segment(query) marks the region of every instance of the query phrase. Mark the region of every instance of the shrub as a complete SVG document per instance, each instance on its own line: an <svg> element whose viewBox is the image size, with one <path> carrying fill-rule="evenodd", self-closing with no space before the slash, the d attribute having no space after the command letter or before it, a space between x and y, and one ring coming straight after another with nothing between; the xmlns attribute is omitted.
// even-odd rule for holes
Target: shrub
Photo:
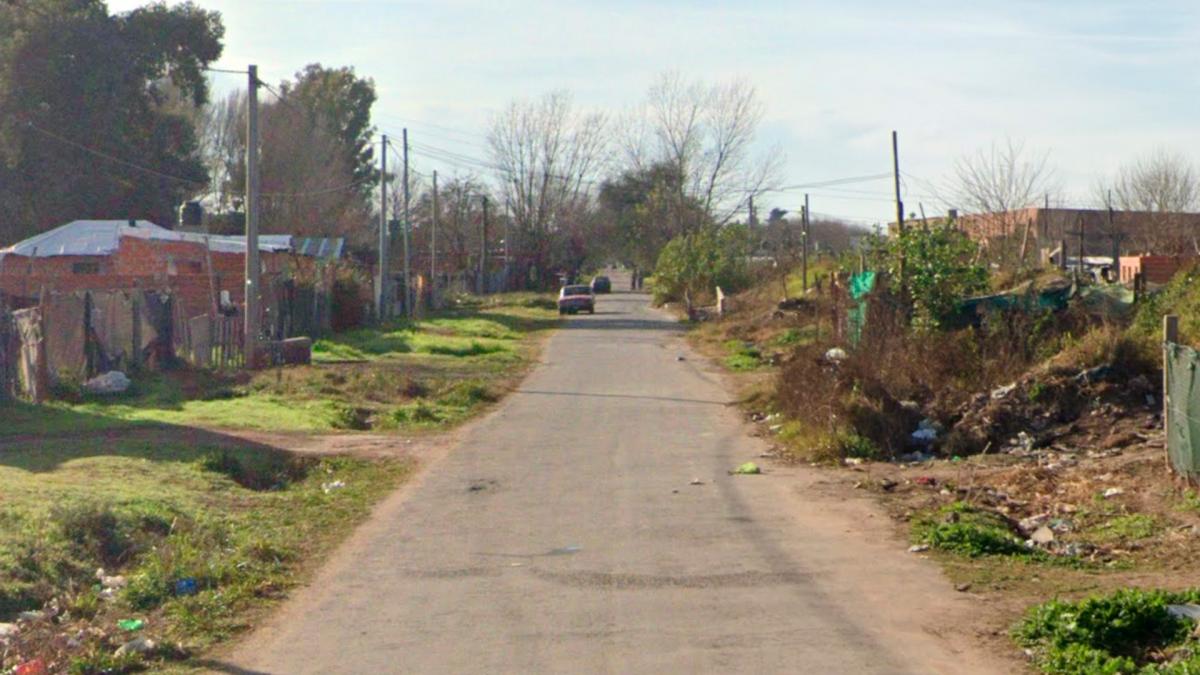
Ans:
<svg viewBox="0 0 1200 675"><path fill-rule="evenodd" d="M928 327L938 327L957 310L958 304L963 298L985 292L988 288L987 269L977 262L978 245L950 222L942 225L925 228L910 227L898 236L874 239L872 256L879 267L887 272L893 291L900 292L902 283L912 303L915 320ZM902 260L904 264L904 276L900 275Z"/></svg>
<svg viewBox="0 0 1200 675"><path fill-rule="evenodd" d="M679 236L671 240L661 251L655 269L654 295L656 302L677 301L689 297L710 296L717 285L729 292L740 290L749 283L750 277L747 261L749 239L746 229L739 225L728 225L723 227L707 226L694 233Z"/></svg>
<svg viewBox="0 0 1200 675"><path fill-rule="evenodd" d="M1188 662L1172 664L1151 664L1140 672L1138 666L1160 657L1164 649L1186 643L1192 626L1190 621L1172 616L1167 605L1193 603L1200 599L1200 592L1169 593L1164 591L1133 589L1122 589L1105 596L1094 596L1078 602L1055 600L1033 607L1012 634L1021 645L1035 649L1037 663L1044 672L1068 674L1158 672L1196 672L1185 668L1197 665L1194 654Z"/></svg>

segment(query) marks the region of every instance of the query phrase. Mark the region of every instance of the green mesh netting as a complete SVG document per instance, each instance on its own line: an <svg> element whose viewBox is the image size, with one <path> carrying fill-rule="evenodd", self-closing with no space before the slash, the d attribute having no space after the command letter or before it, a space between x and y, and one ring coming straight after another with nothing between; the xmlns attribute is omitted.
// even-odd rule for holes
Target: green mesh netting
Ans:
<svg viewBox="0 0 1200 675"><path fill-rule="evenodd" d="M1167 381L1167 430L1168 452L1174 468L1182 474L1193 477L1200 474L1200 413L1200 386L1197 386L1198 370L1197 365L1200 361L1200 353L1193 349L1179 344L1167 343L1165 347L1165 357Z"/></svg>

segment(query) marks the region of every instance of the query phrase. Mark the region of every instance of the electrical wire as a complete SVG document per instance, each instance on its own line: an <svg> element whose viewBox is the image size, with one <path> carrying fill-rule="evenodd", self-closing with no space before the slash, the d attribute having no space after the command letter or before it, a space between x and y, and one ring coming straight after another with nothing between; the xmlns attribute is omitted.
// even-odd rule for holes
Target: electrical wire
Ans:
<svg viewBox="0 0 1200 675"><path fill-rule="evenodd" d="M42 128L27 120L24 124L29 128L47 137L95 156L160 178L198 187L208 187L208 181L198 181L165 173L161 171L140 165L72 140L51 131Z"/></svg>

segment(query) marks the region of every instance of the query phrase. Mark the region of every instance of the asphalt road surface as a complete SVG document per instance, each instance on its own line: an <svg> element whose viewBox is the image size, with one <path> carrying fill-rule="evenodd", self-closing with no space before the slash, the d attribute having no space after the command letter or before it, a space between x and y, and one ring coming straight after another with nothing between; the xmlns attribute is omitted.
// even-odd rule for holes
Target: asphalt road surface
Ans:
<svg viewBox="0 0 1200 675"><path fill-rule="evenodd" d="M716 371L685 348L678 323L648 307L646 296L619 292L600 299L596 315L571 317L546 346L542 363L503 405L463 433L463 440L390 500L347 543L313 583L213 670L240 673L962 673L1010 671L975 646L969 626L973 600L954 592L931 563L909 553L870 503L836 496L813 469L777 467L758 458L766 446L749 435ZM744 461L764 461L765 476L730 476L728 470Z"/></svg>

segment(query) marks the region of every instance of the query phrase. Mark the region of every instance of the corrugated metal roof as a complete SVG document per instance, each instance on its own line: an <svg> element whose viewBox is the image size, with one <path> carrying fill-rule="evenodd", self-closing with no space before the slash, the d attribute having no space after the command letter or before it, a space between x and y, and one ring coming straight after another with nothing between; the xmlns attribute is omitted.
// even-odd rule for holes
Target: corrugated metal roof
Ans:
<svg viewBox="0 0 1200 675"><path fill-rule="evenodd" d="M34 236L5 249L0 249L0 255L9 253L29 257L45 257L71 255L93 256L110 255L118 249L121 236L163 241L183 241L202 244L207 242L211 250L219 252L244 252L246 248L245 236L209 235L172 231L148 221L98 220L78 220ZM264 235L259 238L259 251L290 251L292 238L288 235Z"/></svg>
<svg viewBox="0 0 1200 675"><path fill-rule="evenodd" d="M293 241L293 249L297 254L324 259L337 259L341 257L344 249L345 238L296 237Z"/></svg>

